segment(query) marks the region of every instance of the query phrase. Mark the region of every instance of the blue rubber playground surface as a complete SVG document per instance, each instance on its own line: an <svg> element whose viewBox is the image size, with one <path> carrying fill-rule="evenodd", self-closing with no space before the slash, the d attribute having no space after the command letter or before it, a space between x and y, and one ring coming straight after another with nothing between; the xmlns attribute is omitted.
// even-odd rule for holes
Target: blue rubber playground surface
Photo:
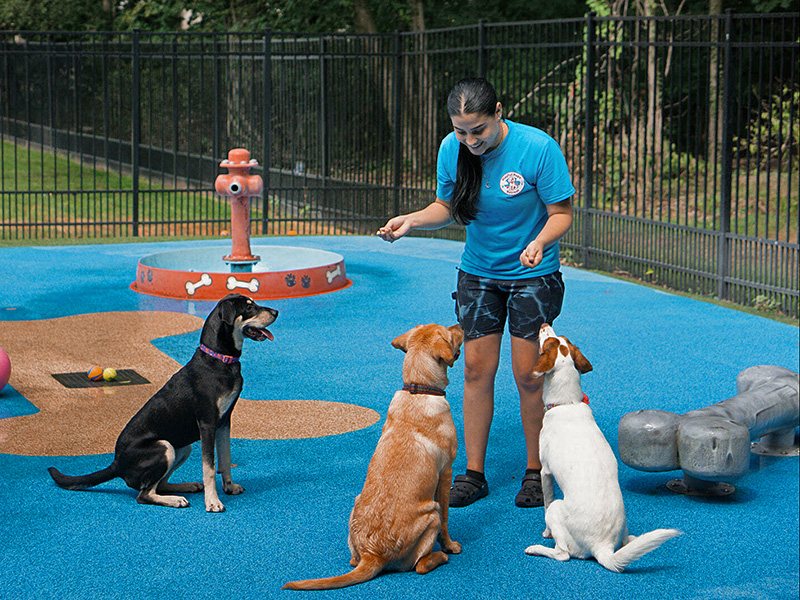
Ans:
<svg viewBox="0 0 800 600"><path fill-rule="evenodd" d="M191 507L180 510L136 504L135 495L119 478L84 493L57 489L45 469L52 465L72 475L107 467L112 455L47 456L0 454L0 599L156 598L161 599L293 598L302 593L322 598L408 599L718 599L797 600L799 592L799 458L752 457L749 473L734 482L736 493L720 499L675 495L664 485L682 472L644 473L619 463L619 476L630 530L634 535L659 527L676 527L685 533L634 563L622 575L609 572L593 561L572 560L565 563L523 554L528 545L541 542L544 511L513 506L526 464L507 336L496 384L496 406L486 470L491 495L471 506L450 511L450 533L464 551L430 574L387 573L356 587L326 592L293 592L279 589L288 580L334 575L348 571L347 520L381 430L393 392L401 386L402 353L391 347L391 340L419 323L454 324L453 292L462 243L423 239L403 239L391 245L371 237L285 237L259 239L257 243L328 250L343 255L352 287L318 296L260 302L280 311L272 343L246 342L241 368L246 381L241 397L251 400L312 400L347 403L372 409L381 416L373 425L343 434L293 439L233 439L234 479L247 490L240 496L222 498L228 510L220 514L206 514L201 495L190 495ZM658 408L682 414L735 396L737 373L756 364L776 365L798 371L798 327L565 266L566 299L555 329L578 345L595 368L582 379L596 419L618 457L617 424L627 412ZM224 254L230 241L204 241L0 249L0 329L14 323L115 311L162 311L206 316L214 303L159 299L130 290L140 257L167 250L218 247ZM14 418L37 413L37 397L23 397L14 387L12 383L0 392L0 439ZM186 363L199 342L199 331L154 339L153 346L179 363ZM451 370L448 396L460 438L462 429L463 360ZM173 481L198 481L201 472L199 444ZM459 473L466 467L462 443L454 468ZM31 350L53 342L48 339L29 339ZM49 365L41 365L43 376L50 377ZM11 365L27 359L14 354Z"/></svg>

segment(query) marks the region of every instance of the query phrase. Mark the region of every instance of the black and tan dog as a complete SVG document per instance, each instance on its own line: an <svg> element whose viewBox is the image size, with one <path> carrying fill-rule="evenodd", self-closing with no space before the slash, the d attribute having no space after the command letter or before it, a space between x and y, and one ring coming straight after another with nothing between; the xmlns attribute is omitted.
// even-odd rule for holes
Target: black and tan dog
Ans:
<svg viewBox="0 0 800 600"><path fill-rule="evenodd" d="M56 484L65 489L80 490L120 477L132 488L138 491L137 502L180 508L189 506L188 500L175 494L205 491L205 503L207 512L221 512L225 510L216 492L215 447L224 491L228 494L240 494L244 489L231 480L230 427L231 414L243 386L240 361L244 338L260 341L274 338L266 328L274 322L278 314L276 310L260 306L245 296L232 294L222 299L211 312L202 329L200 345L189 362L170 378L162 388L152 396L124 427L116 442L114 460L110 466L98 472L81 476L66 476L53 467L48 469ZM199 440L201 444L203 472L203 483L170 484L167 479L190 456L191 444Z"/></svg>

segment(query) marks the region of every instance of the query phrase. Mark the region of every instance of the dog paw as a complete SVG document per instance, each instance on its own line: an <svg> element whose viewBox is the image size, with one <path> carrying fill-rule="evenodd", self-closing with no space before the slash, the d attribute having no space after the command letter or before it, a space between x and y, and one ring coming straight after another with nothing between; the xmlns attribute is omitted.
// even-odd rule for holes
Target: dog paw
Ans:
<svg viewBox="0 0 800 600"><path fill-rule="evenodd" d="M552 534L549 528L547 528L543 531L542 536L542 537L548 539L552 539Z"/></svg>
<svg viewBox="0 0 800 600"><path fill-rule="evenodd" d="M461 544L455 541L451 540L450 542L442 546L442 548L446 553L451 554L461 554L462 550Z"/></svg>
<svg viewBox="0 0 800 600"><path fill-rule="evenodd" d="M214 513L220 513L225 511L225 507L218 499L215 501L206 502L206 511Z"/></svg>
<svg viewBox="0 0 800 600"><path fill-rule="evenodd" d="M153 504L158 504L169 507L176 508L186 508L190 506L190 502L185 498L181 496L162 496L159 501L151 502Z"/></svg>
<svg viewBox="0 0 800 600"><path fill-rule="evenodd" d="M153 490L144 490L137 496L137 502L141 504L162 506L174 508L186 508L190 506L189 502L185 497L174 495L160 495L153 492Z"/></svg>
<svg viewBox="0 0 800 600"><path fill-rule="evenodd" d="M239 484L232 483L227 485L223 485L223 489L226 494L231 495L237 495L241 494L245 489Z"/></svg>

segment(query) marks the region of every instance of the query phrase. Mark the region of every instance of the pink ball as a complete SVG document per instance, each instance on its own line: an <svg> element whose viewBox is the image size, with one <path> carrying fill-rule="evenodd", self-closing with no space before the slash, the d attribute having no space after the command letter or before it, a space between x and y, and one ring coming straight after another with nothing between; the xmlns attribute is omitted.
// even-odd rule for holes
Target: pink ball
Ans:
<svg viewBox="0 0 800 600"><path fill-rule="evenodd" d="M11 370L11 364L10 359L5 351L0 347L0 390L2 390L8 382L10 378Z"/></svg>

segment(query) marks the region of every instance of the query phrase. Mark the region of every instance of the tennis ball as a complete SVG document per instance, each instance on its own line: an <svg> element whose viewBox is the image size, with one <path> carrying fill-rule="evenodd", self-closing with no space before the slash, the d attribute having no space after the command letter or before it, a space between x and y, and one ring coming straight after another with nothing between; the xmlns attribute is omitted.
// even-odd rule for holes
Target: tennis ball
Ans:
<svg viewBox="0 0 800 600"><path fill-rule="evenodd" d="M102 376L104 380L109 381L115 380L117 376L117 373L115 369L111 368L105 368L102 373Z"/></svg>
<svg viewBox="0 0 800 600"><path fill-rule="evenodd" d="M93 366L87 373L88 378L93 381L97 381L103 378L103 369L98 366Z"/></svg>

